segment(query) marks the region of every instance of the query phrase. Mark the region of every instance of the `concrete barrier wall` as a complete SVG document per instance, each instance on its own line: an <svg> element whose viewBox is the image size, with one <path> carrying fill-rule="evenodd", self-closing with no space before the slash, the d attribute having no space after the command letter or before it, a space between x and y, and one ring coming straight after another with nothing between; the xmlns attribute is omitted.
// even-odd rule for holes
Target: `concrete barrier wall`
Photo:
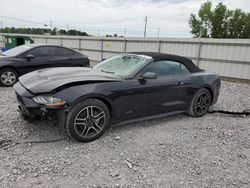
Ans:
<svg viewBox="0 0 250 188"><path fill-rule="evenodd" d="M250 39L205 39L183 38L118 38L96 37L61 36L30 35L20 35L23 36L29 36L33 39L35 43L44 44L53 44L68 47L89 56L92 62L97 63L103 59L107 58L116 54L120 53L138 51L148 51L168 53L185 56L191 58L194 62L196 64L203 69L215 72L222 76L245 79L250 79ZM4 47L4 35L19 35L17 34L0 34L0 47Z"/></svg>

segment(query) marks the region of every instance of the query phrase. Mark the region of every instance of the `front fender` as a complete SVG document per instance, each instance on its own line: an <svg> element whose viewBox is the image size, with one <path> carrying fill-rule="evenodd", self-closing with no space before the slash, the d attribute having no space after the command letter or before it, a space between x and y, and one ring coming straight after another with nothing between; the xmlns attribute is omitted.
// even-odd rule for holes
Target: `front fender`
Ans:
<svg viewBox="0 0 250 188"><path fill-rule="evenodd" d="M107 83L96 83L94 84L89 84L73 86L60 91L57 93L53 95L56 97L65 100L68 106L73 106L79 102L85 99L92 98L102 99L106 101L111 104L112 102L112 100L108 97L111 93L107 90L106 89L105 85L110 85Z"/></svg>

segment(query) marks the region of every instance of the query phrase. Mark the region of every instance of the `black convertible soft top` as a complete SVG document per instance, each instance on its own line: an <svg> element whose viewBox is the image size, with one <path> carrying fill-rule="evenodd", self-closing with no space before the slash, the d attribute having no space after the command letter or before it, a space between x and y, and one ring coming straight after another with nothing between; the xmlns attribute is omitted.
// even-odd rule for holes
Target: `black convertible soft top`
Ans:
<svg viewBox="0 0 250 188"><path fill-rule="evenodd" d="M131 52L131 54L144 55L152 57L155 61L168 60L177 61L181 63L187 67L189 71L193 73L197 72L201 72L204 71L194 64L192 60L188 58L181 56L169 54L154 52Z"/></svg>

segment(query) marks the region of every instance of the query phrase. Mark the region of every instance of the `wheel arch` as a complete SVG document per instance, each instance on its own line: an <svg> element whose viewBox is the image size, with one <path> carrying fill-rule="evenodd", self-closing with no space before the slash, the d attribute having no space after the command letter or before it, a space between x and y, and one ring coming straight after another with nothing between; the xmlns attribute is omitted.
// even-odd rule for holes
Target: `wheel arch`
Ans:
<svg viewBox="0 0 250 188"><path fill-rule="evenodd" d="M1 71L5 69L13 69L17 74L17 76L20 76L20 72L13 66L9 65L5 65L7 66L0 67L0 71Z"/></svg>
<svg viewBox="0 0 250 188"><path fill-rule="evenodd" d="M90 95L86 95L78 98L70 105L71 107L71 108L77 104L78 103L85 100L90 99L95 99L99 100L105 104L108 108L110 112L111 116L112 114L112 109L113 109L112 105L112 101L105 96L101 94L88 94Z"/></svg>
<svg viewBox="0 0 250 188"><path fill-rule="evenodd" d="M107 99L103 97L100 97L96 96L98 97L93 97L91 98L96 99L102 101L108 108L110 112L111 115L112 113L112 107L111 102Z"/></svg>
<svg viewBox="0 0 250 188"><path fill-rule="evenodd" d="M212 88L208 86L203 87L208 90L210 92L211 96L211 103L214 99L214 94Z"/></svg>

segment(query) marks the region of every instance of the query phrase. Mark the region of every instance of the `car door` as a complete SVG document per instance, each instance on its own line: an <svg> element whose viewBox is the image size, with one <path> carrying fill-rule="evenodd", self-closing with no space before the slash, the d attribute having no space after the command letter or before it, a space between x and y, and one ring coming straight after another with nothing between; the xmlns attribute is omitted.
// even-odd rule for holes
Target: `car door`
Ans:
<svg viewBox="0 0 250 188"><path fill-rule="evenodd" d="M22 55L22 59L24 62L20 68L19 66L19 68L23 74L24 72L24 74L32 71L44 68L50 67L49 59L51 58L52 52L52 48L47 46L40 46L42 47L37 47L30 50L26 52ZM32 58L27 58L28 55L32 55L34 57Z"/></svg>
<svg viewBox="0 0 250 188"><path fill-rule="evenodd" d="M56 67L68 67L76 65L71 61L71 56L69 50L65 48L61 47L54 47L52 48L53 50L52 56L49 60L49 61L51 64L51 66Z"/></svg>
<svg viewBox="0 0 250 188"><path fill-rule="evenodd" d="M134 118L159 114L166 113L174 111L181 111L187 109L187 100L186 96L189 88L191 84L190 74L186 67L179 62L167 60L161 61L153 62L144 67L138 75L136 80L134 80L134 88L130 88L133 93L130 97L131 105L131 116ZM141 78L141 74L142 75L149 72L154 73L158 76L154 79L145 79Z"/></svg>
<svg viewBox="0 0 250 188"><path fill-rule="evenodd" d="M89 65L89 61L87 57L83 58L85 57L79 53L69 49L61 47L53 47L53 56L49 61L56 67L66 67L83 66L87 66Z"/></svg>
<svg viewBox="0 0 250 188"><path fill-rule="evenodd" d="M83 55L78 52L77 52L70 50L68 52L70 56L70 61L76 66L80 66L89 67L89 61L88 57Z"/></svg>

